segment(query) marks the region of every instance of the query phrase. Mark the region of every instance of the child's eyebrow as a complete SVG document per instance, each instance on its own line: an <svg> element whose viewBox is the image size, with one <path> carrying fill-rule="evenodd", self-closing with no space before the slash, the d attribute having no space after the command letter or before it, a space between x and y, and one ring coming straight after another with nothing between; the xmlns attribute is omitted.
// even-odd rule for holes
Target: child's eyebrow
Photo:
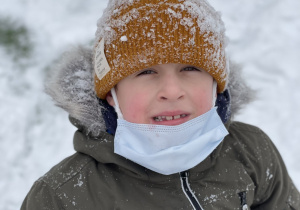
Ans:
<svg viewBox="0 0 300 210"><path fill-rule="evenodd" d="M151 67L148 68L142 69L135 72L130 75L130 76L134 76L133 77L138 75L145 71L152 70L156 70Z"/></svg>
<svg viewBox="0 0 300 210"><path fill-rule="evenodd" d="M150 68L145 68L138 71L135 73L140 73L144 71L151 70L156 70L152 67L148 67Z"/></svg>

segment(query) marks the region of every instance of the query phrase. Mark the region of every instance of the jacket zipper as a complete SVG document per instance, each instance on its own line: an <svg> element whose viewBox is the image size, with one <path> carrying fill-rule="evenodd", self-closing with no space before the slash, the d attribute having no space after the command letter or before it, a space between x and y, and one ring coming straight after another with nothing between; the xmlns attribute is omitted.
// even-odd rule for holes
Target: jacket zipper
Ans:
<svg viewBox="0 0 300 210"><path fill-rule="evenodd" d="M240 196L242 210L248 210L247 200L246 195L246 191L244 191L239 193L238 192L239 198Z"/></svg>
<svg viewBox="0 0 300 210"><path fill-rule="evenodd" d="M186 171L180 173L180 177L181 181L182 189L184 193L190 202L194 209L195 210L203 210L203 209L196 197L192 190L191 190L188 178L188 172Z"/></svg>

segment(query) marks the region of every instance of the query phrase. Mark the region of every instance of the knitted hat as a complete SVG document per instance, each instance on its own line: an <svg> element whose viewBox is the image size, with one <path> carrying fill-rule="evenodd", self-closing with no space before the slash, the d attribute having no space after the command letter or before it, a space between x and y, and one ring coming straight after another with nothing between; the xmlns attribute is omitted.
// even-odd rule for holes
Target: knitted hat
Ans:
<svg viewBox="0 0 300 210"><path fill-rule="evenodd" d="M110 0L108 6L104 12L102 17L98 20L94 56L95 82L95 90L98 97L104 100L107 93L122 79L136 72L154 65L169 63L178 63L191 65L199 67L205 70L217 81L218 87L218 93L224 92L226 86L228 71L226 63L225 46L225 28L218 12L213 9L206 0Z"/></svg>

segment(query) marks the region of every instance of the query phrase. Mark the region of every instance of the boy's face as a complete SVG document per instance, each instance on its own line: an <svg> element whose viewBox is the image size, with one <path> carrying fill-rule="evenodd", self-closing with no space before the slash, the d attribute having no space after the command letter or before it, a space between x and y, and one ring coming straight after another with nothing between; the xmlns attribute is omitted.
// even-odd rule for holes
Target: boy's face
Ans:
<svg viewBox="0 0 300 210"><path fill-rule="evenodd" d="M213 80L212 76L203 70L193 66L182 64L161 64L139 71L125 78L118 83L116 87L116 92L119 103L120 109L125 120L133 123L146 124L171 125L179 125L200 115L210 110L212 106L212 94ZM115 105L110 93L108 93L106 98L109 104L113 106Z"/></svg>

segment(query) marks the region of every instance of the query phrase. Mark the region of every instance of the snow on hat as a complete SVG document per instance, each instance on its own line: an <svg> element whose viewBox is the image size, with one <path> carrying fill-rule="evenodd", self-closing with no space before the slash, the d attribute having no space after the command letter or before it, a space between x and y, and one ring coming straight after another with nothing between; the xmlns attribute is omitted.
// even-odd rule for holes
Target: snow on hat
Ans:
<svg viewBox="0 0 300 210"><path fill-rule="evenodd" d="M122 79L138 71L155 65L169 63L179 63L197 66L205 70L217 81L218 87L218 93L224 92L226 86L228 71L226 63L225 44L225 28L220 16L206 0L110 0L101 18L98 20L94 53L95 89L97 96L102 99L105 99L107 93Z"/></svg>

